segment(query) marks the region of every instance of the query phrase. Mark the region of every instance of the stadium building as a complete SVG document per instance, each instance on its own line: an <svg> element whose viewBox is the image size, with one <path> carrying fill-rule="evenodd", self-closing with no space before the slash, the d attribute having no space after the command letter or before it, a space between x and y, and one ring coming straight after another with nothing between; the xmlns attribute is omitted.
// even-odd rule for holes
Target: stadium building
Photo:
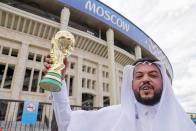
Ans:
<svg viewBox="0 0 196 131"><path fill-rule="evenodd" d="M122 79L122 71L124 66L131 63L140 58L147 57L158 58L163 62L167 69L168 74L172 80L173 74L172 67L167 57L155 42L146 34L130 21L117 12L101 2L94 0L31 0L1 0L0 5L0 99L15 100L30 100L47 103L51 101L48 99L49 93L41 89L38 84L43 75L42 72L44 56L48 54L51 47L50 41L54 34L60 30L67 30L74 34L76 41L74 50L71 56L69 56L69 66L65 77L68 87L71 106L72 105L82 106L87 105L93 107L102 107L119 103L120 91L120 87ZM14 104L3 102L1 102L1 114L5 114L5 116L9 121L9 118L16 120L22 109L22 104ZM14 117L9 117L8 110L9 108L9 112L13 112Z"/></svg>

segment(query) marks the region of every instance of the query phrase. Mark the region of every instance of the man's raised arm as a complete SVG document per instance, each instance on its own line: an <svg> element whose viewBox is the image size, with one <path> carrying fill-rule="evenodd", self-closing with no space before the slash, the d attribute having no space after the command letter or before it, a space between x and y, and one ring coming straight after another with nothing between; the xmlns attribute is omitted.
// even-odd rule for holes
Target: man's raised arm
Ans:
<svg viewBox="0 0 196 131"><path fill-rule="evenodd" d="M64 75L66 71L66 67L68 66L68 62L67 58L64 58L64 62L65 68L61 71L62 75L62 82L61 80L62 85L61 85L62 87L60 92L52 92L51 95L52 103L54 110L57 123L59 131L67 131L68 126L70 121L71 112L71 108L70 107L68 93L66 84L64 79ZM50 55L48 55L44 60L44 67L43 72L46 73L51 68L52 60L50 57Z"/></svg>
<svg viewBox="0 0 196 131"><path fill-rule="evenodd" d="M66 131L69 124L70 120L71 111L69 101L67 90L67 88L66 84L64 80L62 80L62 88L60 92L52 92L52 103L54 110L57 123L59 131Z"/></svg>

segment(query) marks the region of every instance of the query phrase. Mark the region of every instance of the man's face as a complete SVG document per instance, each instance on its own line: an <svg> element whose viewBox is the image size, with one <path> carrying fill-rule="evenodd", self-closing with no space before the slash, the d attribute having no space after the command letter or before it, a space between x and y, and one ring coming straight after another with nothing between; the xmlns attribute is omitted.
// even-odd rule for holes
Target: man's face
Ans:
<svg viewBox="0 0 196 131"><path fill-rule="evenodd" d="M160 100L162 92L162 77L160 71L156 65L154 64L138 64L140 65L136 65L136 66L133 73L133 82L132 80L133 88L132 86L135 96L135 97L137 100L139 102L146 105L153 105L157 104Z"/></svg>

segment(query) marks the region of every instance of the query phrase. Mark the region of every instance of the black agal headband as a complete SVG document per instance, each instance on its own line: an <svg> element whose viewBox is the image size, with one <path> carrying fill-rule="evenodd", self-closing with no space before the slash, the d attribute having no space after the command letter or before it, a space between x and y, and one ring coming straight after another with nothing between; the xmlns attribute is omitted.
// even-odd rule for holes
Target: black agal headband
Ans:
<svg viewBox="0 0 196 131"><path fill-rule="evenodd" d="M151 64L155 62L160 61L154 58L142 58L140 59L139 59L132 64L134 66L140 63L149 64Z"/></svg>

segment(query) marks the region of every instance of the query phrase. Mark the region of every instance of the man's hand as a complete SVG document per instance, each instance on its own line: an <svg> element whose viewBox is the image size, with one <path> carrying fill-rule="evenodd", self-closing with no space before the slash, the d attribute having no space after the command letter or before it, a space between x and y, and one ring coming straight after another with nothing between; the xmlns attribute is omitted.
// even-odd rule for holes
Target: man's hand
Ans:
<svg viewBox="0 0 196 131"><path fill-rule="evenodd" d="M44 64L43 73L46 74L51 67L51 63L52 65L53 63L52 59L50 55L47 55L44 59ZM62 78L63 80L66 72L66 70L67 68L69 63L66 56L65 58L64 56L64 58L63 62L65 66L61 71Z"/></svg>

